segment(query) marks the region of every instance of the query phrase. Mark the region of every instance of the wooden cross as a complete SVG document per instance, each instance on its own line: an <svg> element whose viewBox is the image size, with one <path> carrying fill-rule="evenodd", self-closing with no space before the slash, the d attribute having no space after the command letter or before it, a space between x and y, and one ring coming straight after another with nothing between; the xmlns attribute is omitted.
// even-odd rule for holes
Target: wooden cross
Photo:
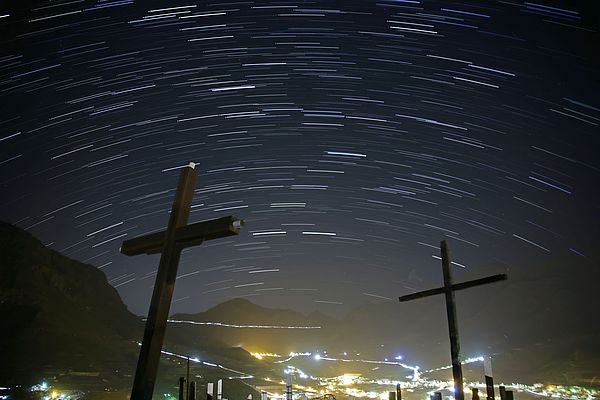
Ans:
<svg viewBox="0 0 600 400"><path fill-rule="evenodd" d="M441 241L441 253L443 274L444 286L439 288L423 291L400 297L400 302L408 301L440 294L445 295L449 333L454 385L455 400L464 400L463 383L463 379L461 363L459 338L454 296L455 291L504 280L508 279L506 274L499 274L456 284L452 284L452 278L450 264L451 264L448 245L446 241Z"/></svg>
<svg viewBox="0 0 600 400"><path fill-rule="evenodd" d="M174 289L180 255L183 248L200 245L204 241L238 234L244 221L231 216L215 219L187 225L195 186L195 182L197 174L194 162L182 169L168 224L166 231L151 234L129 240L123 242L120 252L128 256L161 253L160 261L153 292L131 394L130 400L151 400L153 393L171 301Z"/></svg>

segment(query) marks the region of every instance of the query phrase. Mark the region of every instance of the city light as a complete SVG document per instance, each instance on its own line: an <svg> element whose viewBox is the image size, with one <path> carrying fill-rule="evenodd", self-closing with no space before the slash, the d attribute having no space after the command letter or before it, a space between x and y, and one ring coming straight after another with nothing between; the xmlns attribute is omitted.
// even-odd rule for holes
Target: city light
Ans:
<svg viewBox="0 0 600 400"><path fill-rule="evenodd" d="M294 391L296 395L305 394L309 399L318 396L322 397L329 394L376 400L387 400L389 391L394 390L397 384L407 393L422 393L427 396L436 392L444 392L443 399L452 400L454 391L453 381L436 380L426 375L430 373L446 369L446 366L430 369L420 374L418 366L408 368L414 372L403 380L378 378L373 374L347 373L337 376L321 376L312 374L308 371L304 371L293 365L287 365L280 377L260 377L245 373L217 364L201 361L195 357L189 360L205 366L237 373L227 379L255 379L249 383L253 386L259 381L284 387L287 383L282 377L289 374L294 377ZM600 397L600 390L586 388L575 386L545 385L540 383L532 385L518 383L502 384L506 389L539 397L566 400L594 400ZM83 392L79 391L60 390L43 381L31 387L29 391L39 393L38 398L42 400L75 400L83 398ZM319 353L303 352L292 352L289 359L300 357L329 362L340 362L345 366L349 362L383 364L405 368L403 364L396 362L386 362L374 360L348 359L337 359L323 356ZM257 360L275 365L281 362L282 354L266 353L251 353ZM485 383L465 381L463 386L485 390ZM269 392L269 398L274 399L285 399L285 393L273 393ZM478 356L465 359L464 363L480 362L484 357ZM187 357L163 350L163 354L180 359L187 359ZM163 399L176 399L173 395L165 393ZM378 366L370 371L379 370ZM400 359L401 355L394 358ZM307 368L310 370L310 362Z"/></svg>

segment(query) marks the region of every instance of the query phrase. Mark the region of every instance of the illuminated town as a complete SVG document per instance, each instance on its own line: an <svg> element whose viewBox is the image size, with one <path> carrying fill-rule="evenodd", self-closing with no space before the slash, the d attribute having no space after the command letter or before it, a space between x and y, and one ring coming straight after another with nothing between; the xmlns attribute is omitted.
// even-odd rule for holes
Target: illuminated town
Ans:
<svg viewBox="0 0 600 400"><path fill-rule="evenodd" d="M388 400L389 392L399 384L405 399L428 400L434 392L442 392L445 400L453 400L453 384L451 380L444 381L428 378L429 373L450 369L449 365L423 371L417 366L412 366L400 361L403 357L397 356L390 360L372 360L355 357L346 353L340 354L338 358L329 356L325 350L321 353L305 352L293 352L287 355L265 352L255 352L251 355L262 362L273 364L282 375L255 376L249 371L244 372L192 357L190 363L221 370L223 379L242 379L257 390L266 392L269 399L286 400L286 375L293 375L293 398L299 400L306 399L322 399L331 395L337 399L373 399ZM534 399L596 400L600 398L600 390L574 386L564 386L539 383L529 384L510 382L497 385L514 391L519 399ZM310 364L315 366L320 363L330 363L343 368L349 364L389 366L402 377L398 379L378 378L376 372L369 376L357 373L347 373L337 376L320 376L310 373ZM85 393L77 388L57 388L45 381L30 388L41 400L76 400L85 398ZM465 387L485 390L485 382L465 382ZM188 358L184 355L163 351L164 356L182 361ZM483 362L484 356L467 358L462 364L475 364ZM177 396L172 393L164 393L164 399L177 400ZM293 365L301 363L308 366L303 370ZM10 397L0 395L0 399L9 399Z"/></svg>

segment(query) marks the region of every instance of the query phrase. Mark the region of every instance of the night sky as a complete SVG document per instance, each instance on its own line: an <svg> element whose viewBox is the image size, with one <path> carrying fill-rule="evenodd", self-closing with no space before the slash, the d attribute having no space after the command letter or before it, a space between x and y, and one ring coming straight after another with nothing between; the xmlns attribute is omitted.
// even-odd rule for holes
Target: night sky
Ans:
<svg viewBox="0 0 600 400"><path fill-rule="evenodd" d="M447 240L452 248L456 280L479 278L484 265L499 273L559 260L565 263L583 257L597 261L600 232L600 100L598 14L593 2L446 1L442 2L409 0L184 2L116 0L1 2L0 11L0 218L30 231L51 248L102 269L134 313L146 313L159 256L126 257L118 252L123 240L166 228L180 167L195 161L199 172L190 223L232 214L247 221L241 234L187 250L182 254L172 311L196 312L231 298L245 296L259 304L338 314L365 302L395 302L398 296L440 285L439 241Z"/></svg>

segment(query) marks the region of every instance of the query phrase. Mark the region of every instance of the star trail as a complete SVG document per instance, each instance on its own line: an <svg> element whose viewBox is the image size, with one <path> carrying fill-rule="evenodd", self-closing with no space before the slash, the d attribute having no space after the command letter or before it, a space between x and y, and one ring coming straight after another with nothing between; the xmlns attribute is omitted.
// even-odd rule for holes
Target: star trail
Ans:
<svg viewBox="0 0 600 400"><path fill-rule="evenodd" d="M598 13L591 2L449 1L389 0L370 1L193 1L74 0L3 3L0 7L0 218L30 231L52 249L101 268L132 311L142 316L147 310L159 256L127 258L118 252L122 241L165 228L180 168L194 161L199 172L190 223L233 213L247 222L242 234L183 251L172 311L195 312L234 297L248 297L259 303L336 312L367 301L390 302L399 295L431 287L439 282L439 241L448 239L459 279L476 275L481 264L518 269L550 259L596 258L599 233L600 130Z"/></svg>

